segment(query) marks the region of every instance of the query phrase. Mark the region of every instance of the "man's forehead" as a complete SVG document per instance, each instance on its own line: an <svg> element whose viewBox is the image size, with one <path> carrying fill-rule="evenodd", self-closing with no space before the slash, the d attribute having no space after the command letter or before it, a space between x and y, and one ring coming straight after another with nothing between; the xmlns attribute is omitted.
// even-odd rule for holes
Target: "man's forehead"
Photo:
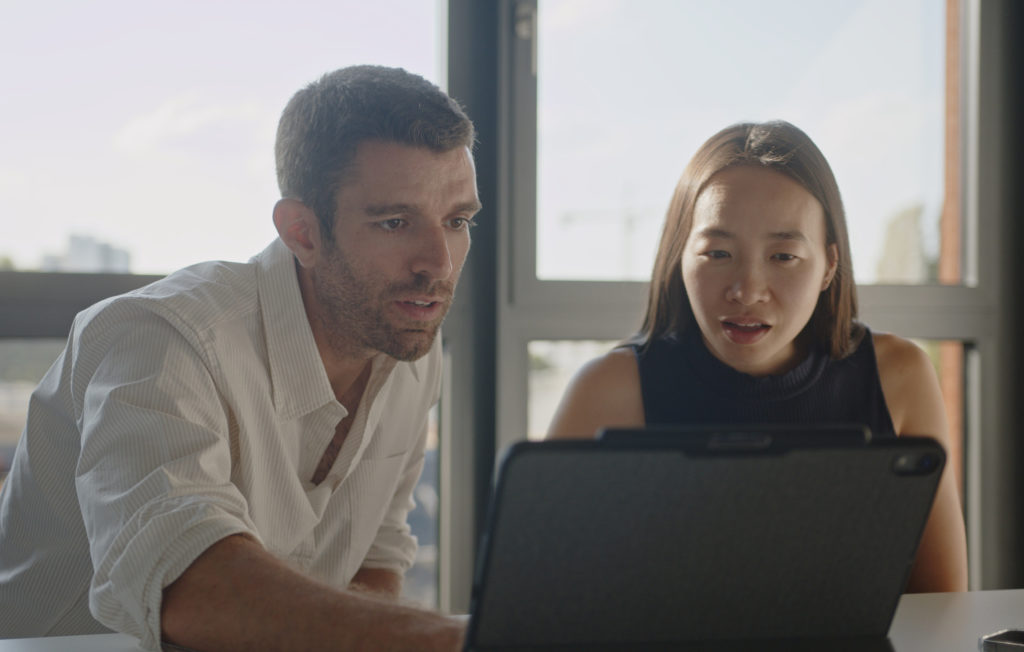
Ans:
<svg viewBox="0 0 1024 652"><path fill-rule="evenodd" d="M474 160L469 145L457 145L448 149L437 149L426 146L416 145L391 140L375 138L370 138L362 141L355 147L353 159L357 159L378 156L389 156L414 155L418 154L430 156L441 156L456 153L464 154L469 161Z"/></svg>
<svg viewBox="0 0 1024 652"><path fill-rule="evenodd" d="M366 141L361 146L338 187L338 200L347 203L356 203L361 210L372 215L380 215L416 212L428 204L435 208L442 203L447 211L474 212L480 209L473 158L467 147L463 146L439 152L425 148L384 141Z"/></svg>
<svg viewBox="0 0 1024 652"><path fill-rule="evenodd" d="M398 177L408 177L410 173L445 172L466 177L475 180L475 163L468 147L462 146L440 151L388 141L370 140L359 145L349 165L347 177L351 179L372 175L376 177L392 175Z"/></svg>

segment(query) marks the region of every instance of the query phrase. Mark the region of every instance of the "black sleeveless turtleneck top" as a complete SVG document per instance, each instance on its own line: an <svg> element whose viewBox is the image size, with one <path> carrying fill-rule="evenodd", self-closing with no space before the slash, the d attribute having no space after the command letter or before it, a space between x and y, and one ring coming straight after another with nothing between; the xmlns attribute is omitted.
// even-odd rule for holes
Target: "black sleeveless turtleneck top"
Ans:
<svg viewBox="0 0 1024 652"><path fill-rule="evenodd" d="M679 336L669 336L652 341L646 351L633 345L639 369L646 425L670 424L837 423L867 425L875 436L894 436L894 428L882 391L871 333L865 328L860 342L853 354L835 361L823 350L814 348L800 364L783 375L755 377L735 370L713 356L703 342L698 329L694 326Z"/></svg>

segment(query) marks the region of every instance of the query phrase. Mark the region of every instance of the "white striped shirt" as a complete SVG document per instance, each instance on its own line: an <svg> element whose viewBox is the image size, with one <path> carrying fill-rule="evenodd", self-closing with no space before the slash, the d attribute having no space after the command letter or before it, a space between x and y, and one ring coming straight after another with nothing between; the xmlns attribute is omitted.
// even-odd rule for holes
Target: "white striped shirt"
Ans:
<svg viewBox="0 0 1024 652"><path fill-rule="evenodd" d="M139 637L146 648L158 648L161 593L207 547L230 534L249 533L277 556L319 580L344 588L361 566L405 572L414 559L416 544L405 521L423 462L427 414L440 392L440 337L428 355L413 363L398 363L383 354L376 356L367 389L336 461L326 479L315 487L310 480L338 422L348 414L332 392L306 317L290 251L278 239L248 263L209 262L186 268L142 289L101 302L77 315L67 346L32 396L26 427L0 498L0 637L81 634L112 629Z"/></svg>

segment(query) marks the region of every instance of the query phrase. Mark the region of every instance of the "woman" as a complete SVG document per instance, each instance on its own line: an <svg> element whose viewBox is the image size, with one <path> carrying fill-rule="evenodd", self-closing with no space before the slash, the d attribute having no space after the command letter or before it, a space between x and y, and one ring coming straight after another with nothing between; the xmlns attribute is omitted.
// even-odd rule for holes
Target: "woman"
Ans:
<svg viewBox="0 0 1024 652"><path fill-rule="evenodd" d="M671 200L655 264L646 315L640 331L618 348L584 366L571 383L549 428L550 437L592 437L600 427L687 423L853 422L867 424L876 436L929 435L948 447L947 425L938 381L926 353L909 341L891 334L873 333L857 320L857 305L844 212L834 175L821 152L803 131L786 122L731 125L708 140L688 163ZM948 469L943 475L910 578L908 591L958 591L967 589L965 529L955 482Z"/></svg>

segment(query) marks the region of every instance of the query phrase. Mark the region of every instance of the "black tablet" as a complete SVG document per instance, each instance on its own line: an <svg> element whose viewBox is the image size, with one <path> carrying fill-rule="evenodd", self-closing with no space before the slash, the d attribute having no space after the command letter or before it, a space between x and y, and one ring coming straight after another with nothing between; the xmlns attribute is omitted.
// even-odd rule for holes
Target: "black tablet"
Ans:
<svg viewBox="0 0 1024 652"><path fill-rule="evenodd" d="M872 439L857 426L749 427L716 427L611 431L598 440L517 443L507 451L499 470L475 574L466 649L476 651L528 649L731 649L749 642L762 649L828 645L828 649L888 649L887 632L908 576L945 461L944 449L931 438Z"/></svg>

